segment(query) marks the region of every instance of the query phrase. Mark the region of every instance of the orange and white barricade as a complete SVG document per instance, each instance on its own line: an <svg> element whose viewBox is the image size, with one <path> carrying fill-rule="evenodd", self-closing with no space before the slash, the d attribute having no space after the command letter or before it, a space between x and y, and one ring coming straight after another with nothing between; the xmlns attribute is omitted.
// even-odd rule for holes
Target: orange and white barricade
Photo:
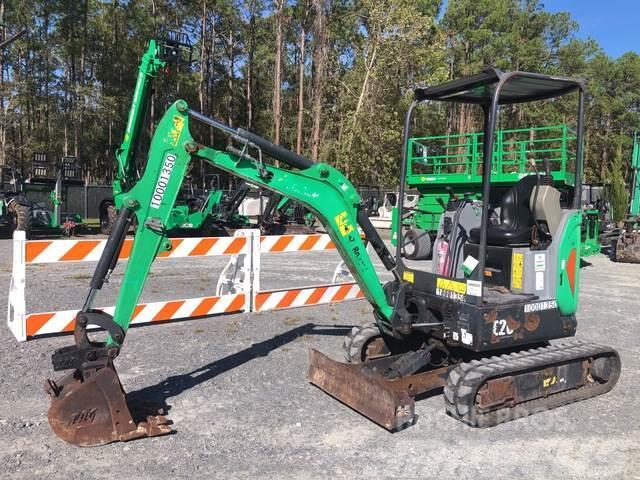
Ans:
<svg viewBox="0 0 640 480"><path fill-rule="evenodd" d="M234 237L170 238L173 248L157 255L161 259L231 255L231 259L219 277L215 296L164 301L138 304L134 312L131 324L136 325L194 318L217 314L273 310L339 302L364 297L359 288L354 282L298 288L261 291L260 286L260 259L262 254L335 250L335 246L327 234L261 236L258 229L236 230ZM9 328L18 341L22 341L40 336L73 331L77 310L28 313L25 298L28 266L34 264L85 262L98 262L107 240L42 240L26 241L24 232L15 231L13 241L13 265L9 294L7 320ZM130 255L133 239L126 239L120 254L120 260L127 260ZM115 307L103 307L104 312L112 314Z"/></svg>

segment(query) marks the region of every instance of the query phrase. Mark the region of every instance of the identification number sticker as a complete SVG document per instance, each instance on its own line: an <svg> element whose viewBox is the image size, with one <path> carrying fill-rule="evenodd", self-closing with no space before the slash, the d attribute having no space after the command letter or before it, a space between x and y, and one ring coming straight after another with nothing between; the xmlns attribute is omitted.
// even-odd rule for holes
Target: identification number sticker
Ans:
<svg viewBox="0 0 640 480"><path fill-rule="evenodd" d="M156 209L160 208L170 177L176 161L176 156L172 154L167 154L160 172L153 194L150 204L150 208Z"/></svg>
<svg viewBox="0 0 640 480"><path fill-rule="evenodd" d="M467 292L467 284L464 282L460 282L444 278L437 278L435 292L438 296L461 302L465 302L465 295Z"/></svg>

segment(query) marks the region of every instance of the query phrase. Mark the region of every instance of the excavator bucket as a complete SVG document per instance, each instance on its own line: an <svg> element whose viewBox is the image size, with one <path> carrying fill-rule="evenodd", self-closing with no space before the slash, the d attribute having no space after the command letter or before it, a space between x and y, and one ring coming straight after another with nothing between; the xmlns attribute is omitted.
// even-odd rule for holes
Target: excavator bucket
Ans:
<svg viewBox="0 0 640 480"><path fill-rule="evenodd" d="M414 396L437 389L444 385L448 369L444 367L396 379L389 379L383 375L388 367L397 357L393 356L370 361L360 364L351 364L338 362L311 348L308 377L309 381L330 395L381 426L391 431L397 431L413 424L416 418L414 411L415 405Z"/></svg>
<svg viewBox="0 0 640 480"><path fill-rule="evenodd" d="M111 363L106 367L81 373L78 369L66 375L57 382L47 380L46 390L52 398L48 414L49 423L53 431L66 442L79 446L98 446L117 441L127 441L142 437L156 436L171 433L170 422L156 411L154 415L148 415L149 411L139 404L131 408L127 403L126 396L114 367Z"/></svg>

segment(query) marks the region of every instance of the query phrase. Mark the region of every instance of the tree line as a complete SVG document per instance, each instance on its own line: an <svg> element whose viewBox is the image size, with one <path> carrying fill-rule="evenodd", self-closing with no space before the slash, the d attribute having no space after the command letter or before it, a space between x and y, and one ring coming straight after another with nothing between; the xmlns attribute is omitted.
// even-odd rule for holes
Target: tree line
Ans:
<svg viewBox="0 0 640 480"><path fill-rule="evenodd" d="M434 84L478 72L488 66L586 78L588 87L585 174L588 181L624 181L628 174L632 135L640 126L640 59L634 51L612 59L591 39L577 38L578 25L568 13L550 13L539 0L448 0L411 0L0 0L3 38L25 26L29 33L1 52L0 101L0 164L15 164L28 170L34 152L46 152L51 159L71 154L81 160L89 183L109 183L114 171L114 152L121 141L139 62L149 40L173 29L187 33L194 46L194 63L176 67L157 80L146 130L147 138L169 103L183 97L195 108L231 125L247 128L312 159L327 162L344 171L355 184L390 186L397 181L403 119L415 85ZM466 106L438 106L421 111L414 128L421 135L470 132L479 128L480 115ZM565 122L575 124L574 103L548 101L509 109L501 126L551 125ZM225 139L205 130L197 132L213 146L224 146Z"/></svg>

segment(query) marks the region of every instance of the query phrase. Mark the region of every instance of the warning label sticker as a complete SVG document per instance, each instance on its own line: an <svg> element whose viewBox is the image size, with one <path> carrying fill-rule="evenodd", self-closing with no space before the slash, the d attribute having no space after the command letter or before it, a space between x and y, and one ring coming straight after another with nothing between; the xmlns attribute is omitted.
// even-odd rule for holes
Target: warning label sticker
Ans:
<svg viewBox="0 0 640 480"><path fill-rule="evenodd" d="M403 273L403 280L407 281L411 283L414 283L414 272L407 270L406 269Z"/></svg>
<svg viewBox="0 0 640 480"><path fill-rule="evenodd" d="M467 284L464 282L460 282L444 278L437 278L436 287L445 290L461 294L466 294L467 288Z"/></svg>
<svg viewBox="0 0 640 480"><path fill-rule="evenodd" d="M524 253L516 253L514 252L512 256L511 283L511 288L516 289L523 289L523 279L524 257Z"/></svg>

